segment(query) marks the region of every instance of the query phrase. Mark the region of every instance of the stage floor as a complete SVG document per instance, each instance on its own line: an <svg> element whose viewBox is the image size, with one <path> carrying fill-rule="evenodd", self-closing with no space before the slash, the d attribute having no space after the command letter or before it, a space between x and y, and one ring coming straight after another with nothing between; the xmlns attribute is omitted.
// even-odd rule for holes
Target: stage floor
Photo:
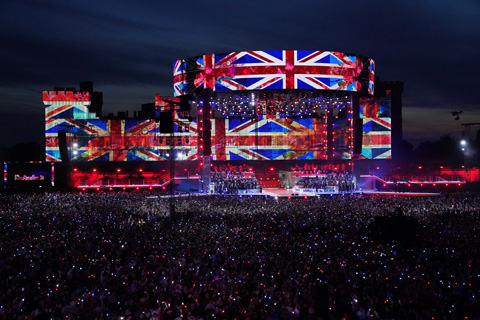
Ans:
<svg viewBox="0 0 480 320"><path fill-rule="evenodd" d="M293 189L275 188L264 188L261 192L244 194L238 195L239 196L259 196L284 197L319 197L323 196L344 195L376 195L399 196L439 196L441 193L429 193L407 192L385 192L381 191L369 190L349 192L325 192L319 193L298 191ZM215 195L214 193L209 195Z"/></svg>
<svg viewBox="0 0 480 320"><path fill-rule="evenodd" d="M290 189L263 189L262 194L270 196L279 197L308 197L340 195L378 195L401 196L439 196L441 193L427 193L405 192L393 192L369 191L340 192L325 192L319 193L307 192L303 192Z"/></svg>

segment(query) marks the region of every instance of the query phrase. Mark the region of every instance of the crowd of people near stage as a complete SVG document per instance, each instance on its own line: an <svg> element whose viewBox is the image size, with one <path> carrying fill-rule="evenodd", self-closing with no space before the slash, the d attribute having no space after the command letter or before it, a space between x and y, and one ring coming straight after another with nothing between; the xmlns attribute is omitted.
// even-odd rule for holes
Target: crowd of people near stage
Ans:
<svg viewBox="0 0 480 320"><path fill-rule="evenodd" d="M355 191L355 185L353 177L350 173L346 172L330 172L332 173L324 174L319 176L313 177L304 177L300 179L298 183L298 187L302 189L313 189L317 192L325 191L329 186L334 187L336 192L351 192Z"/></svg>
<svg viewBox="0 0 480 320"><path fill-rule="evenodd" d="M211 182L213 185L213 193L220 194L237 194L241 190L257 190L259 186L258 181L253 172L252 168L245 165L235 166L228 164L219 167L215 166L211 172Z"/></svg>
<svg viewBox="0 0 480 320"><path fill-rule="evenodd" d="M318 198L287 198L204 196L171 199L158 197L153 192L83 193L0 194L0 319L341 319L480 319L480 256L477 251L480 246L480 196L466 193L418 198L374 196L329 196ZM413 243L385 242L376 238L372 223L377 216L388 216L399 207L405 216L418 220L417 240ZM175 215L169 216L173 204Z"/></svg>
<svg viewBox="0 0 480 320"><path fill-rule="evenodd" d="M296 165L293 169L294 174L297 173L296 178L297 178L296 187L303 189L313 189L317 192L325 191L329 187L335 187L335 192L351 192L355 191L355 182L351 171L347 170L347 165L343 164L334 165L330 164L326 165L318 165L305 163L303 167Z"/></svg>

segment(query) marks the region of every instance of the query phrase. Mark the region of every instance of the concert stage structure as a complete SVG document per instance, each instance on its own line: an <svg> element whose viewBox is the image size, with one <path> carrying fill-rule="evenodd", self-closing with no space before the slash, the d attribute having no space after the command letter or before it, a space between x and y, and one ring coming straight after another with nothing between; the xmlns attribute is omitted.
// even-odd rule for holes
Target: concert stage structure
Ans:
<svg viewBox="0 0 480 320"><path fill-rule="evenodd" d="M79 91L72 88L60 88L42 93L45 110L46 160L62 167L56 177L57 184L81 189L144 188L164 188L175 183L177 189L187 185L188 190L213 193L226 168L231 179L236 174L243 183L251 186L251 179L256 179L255 188L282 187L294 187L302 177L299 172L312 178L324 178L337 172L353 175L356 162L392 159L401 140L401 102L403 82L381 82L375 78L375 64L373 59L359 55L339 52L282 50L277 51L250 51L203 55L177 60L173 65L173 95L169 97L155 95L155 101L141 106L143 111L121 112L116 115L102 116L102 93L94 92L92 82L81 83Z"/></svg>

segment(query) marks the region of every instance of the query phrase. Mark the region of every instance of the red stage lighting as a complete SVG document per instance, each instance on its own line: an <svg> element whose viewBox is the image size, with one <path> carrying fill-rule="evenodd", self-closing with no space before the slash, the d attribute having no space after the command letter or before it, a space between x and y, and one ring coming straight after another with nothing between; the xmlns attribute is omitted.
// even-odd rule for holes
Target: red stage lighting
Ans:
<svg viewBox="0 0 480 320"><path fill-rule="evenodd" d="M272 167L271 166L270 171L274 171L274 168Z"/></svg>
<svg viewBox="0 0 480 320"><path fill-rule="evenodd" d="M93 168L93 172L97 172L97 169L95 168Z"/></svg>
<svg viewBox="0 0 480 320"><path fill-rule="evenodd" d="M117 172L121 172L121 168L120 170L118 167Z"/></svg>

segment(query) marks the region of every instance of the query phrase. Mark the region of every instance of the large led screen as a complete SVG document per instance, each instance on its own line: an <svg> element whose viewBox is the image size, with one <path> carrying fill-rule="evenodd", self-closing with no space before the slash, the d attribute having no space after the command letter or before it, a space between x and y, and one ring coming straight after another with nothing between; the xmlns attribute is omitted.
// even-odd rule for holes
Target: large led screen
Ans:
<svg viewBox="0 0 480 320"><path fill-rule="evenodd" d="M391 99L389 93L387 96L380 98L375 97L367 99L361 99L360 104L360 117L362 118L363 126L362 149L361 155L365 158L370 159L391 159Z"/></svg>
<svg viewBox="0 0 480 320"><path fill-rule="evenodd" d="M366 57L338 52L322 51L306 51L284 50L282 51L253 51L235 52L223 54L211 54L178 60L174 64L174 95L178 96L193 93L200 89L209 89L213 91L227 91L277 89L340 90L373 94L374 86L374 61Z"/></svg>
<svg viewBox="0 0 480 320"><path fill-rule="evenodd" d="M180 118L180 114L174 111L173 133L160 133L159 122L154 119L100 119L89 110L90 102L90 94L86 92L64 91L43 91L43 100L45 108L46 161L61 161L59 131L65 131L65 146L69 161L130 161L134 160L149 161L157 161L168 160L172 147L176 160L192 160L197 158L197 127L196 120ZM179 98L161 97L156 95L156 105L159 112L179 102Z"/></svg>
<svg viewBox="0 0 480 320"><path fill-rule="evenodd" d="M11 162L7 163L4 163L4 187L49 187L54 185L53 167L51 163L43 162L34 162L22 163Z"/></svg>
<svg viewBox="0 0 480 320"><path fill-rule="evenodd" d="M326 153L327 137L325 120L316 118L298 118L294 119L272 118L249 119L235 118L227 119L213 119L212 124L212 152L214 160L294 160L317 159L326 159Z"/></svg>
<svg viewBox="0 0 480 320"><path fill-rule="evenodd" d="M46 149L48 161L60 161L60 143L58 139L58 130L66 130L66 144L70 161L132 161L136 160L149 161L157 161L168 160L168 154L173 146L176 157L180 160L191 160L196 158L197 146L196 123L177 120L174 125L175 133L173 137L169 134L160 133L158 123L153 120L130 119L122 120L108 120L92 119L88 120L66 119L53 119L47 124L46 133Z"/></svg>
<svg viewBox="0 0 480 320"><path fill-rule="evenodd" d="M49 119L67 118L76 119L85 119L96 118L95 114L89 111L89 107L91 104L91 95L87 92L61 91L43 91L43 100L45 107L45 116L47 123Z"/></svg>

